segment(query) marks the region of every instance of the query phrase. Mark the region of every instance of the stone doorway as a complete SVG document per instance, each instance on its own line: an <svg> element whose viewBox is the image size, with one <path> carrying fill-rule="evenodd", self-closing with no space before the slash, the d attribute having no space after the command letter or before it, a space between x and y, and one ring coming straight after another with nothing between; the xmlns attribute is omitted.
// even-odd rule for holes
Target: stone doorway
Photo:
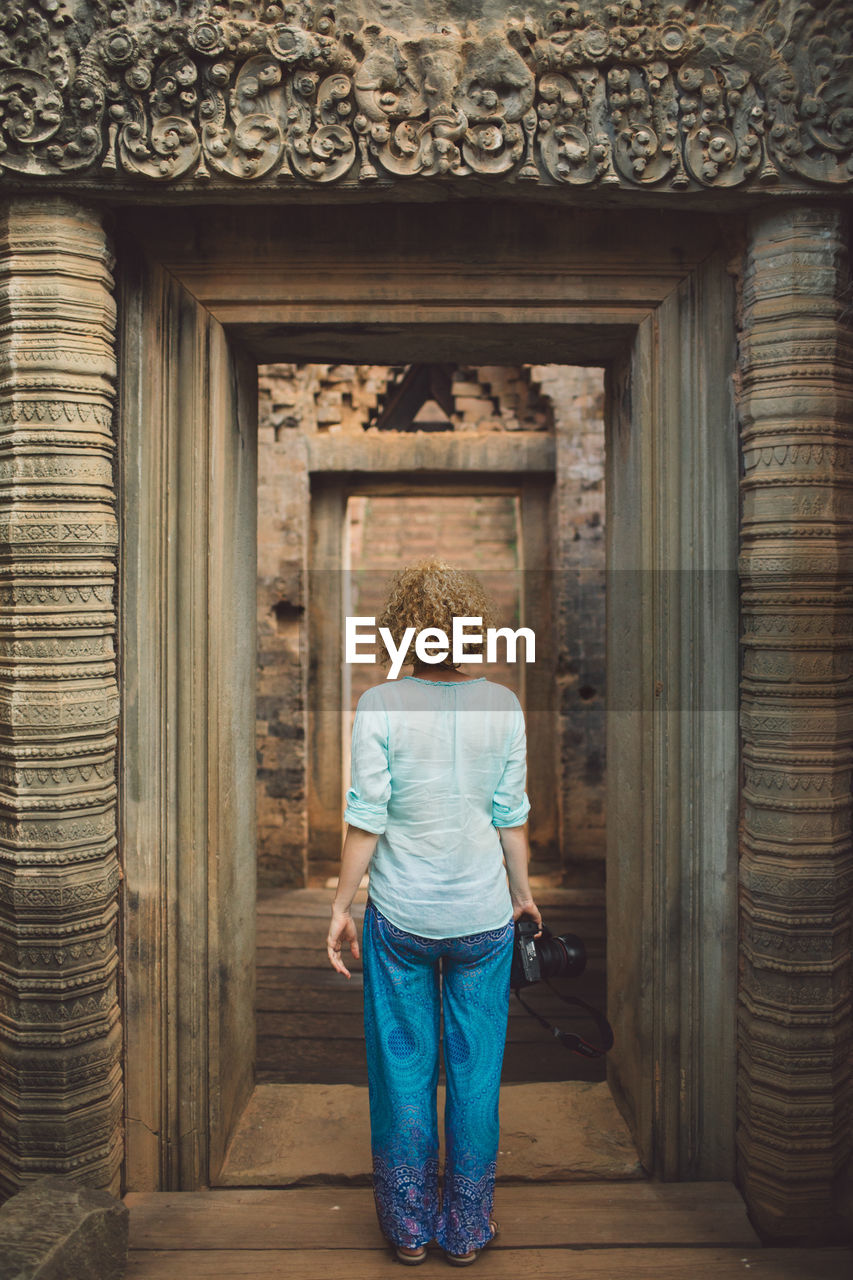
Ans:
<svg viewBox="0 0 853 1280"><path fill-rule="evenodd" d="M298 893L305 886L331 889L337 868L353 711L360 693L384 674L373 665L350 667L342 658L343 617L335 619L328 601L334 597L343 614L377 614L392 571L428 553L476 571L497 603L503 626L529 625L540 638L537 675L528 694L527 664L491 664L485 674L511 686L528 708L533 861L538 893L548 895L547 921L555 930L580 929L591 948L590 971L574 992L604 1005L604 371L556 366L437 366L446 381L445 412L436 402L415 398L396 428L375 425L427 366L275 365L260 368L258 543L258 915L257 1080L268 1083L365 1084L358 990L328 993L315 895ZM604 1063L580 1063L523 1017L513 1022L504 1081L604 1079ZM397 468L370 473L369 449L379 438ZM311 570L316 549L337 549L338 569ZM316 687L338 690L339 715L330 717ZM546 993L549 1016L572 1014ZM331 857L319 845L328 827ZM309 929L299 917L300 902L313 923Z"/></svg>
<svg viewBox="0 0 853 1280"><path fill-rule="evenodd" d="M343 622L332 613L377 612L392 569L428 551L485 573L511 625L530 625L541 639L535 670L523 662L492 669L530 704L535 814L531 831L534 873L556 875L557 882L604 887L604 371L554 366L439 366L447 375L451 420L378 432L372 419L418 366L276 365L260 368L258 568L258 887L319 885L336 872L352 710L359 693L383 673L374 666L349 667L342 659ZM405 507L413 513L405 525L420 535L405 538L399 515ZM383 442L381 471L372 470L377 443ZM325 713L340 700L343 720ZM317 555L326 555L326 568L317 569Z"/></svg>
<svg viewBox="0 0 853 1280"><path fill-rule="evenodd" d="M687 237L675 221L661 241L661 220L542 217L535 251L525 255L514 232L518 211L493 209L469 250L473 220L413 208L388 211L382 245L372 235L372 219L330 208L302 223L295 212L282 239L275 216L258 209L248 242L245 215L123 217L121 245L127 303L123 333L123 667L127 699L123 751L137 766L122 795L128 903L126 938L128 1185L188 1187L218 1180L229 1136L252 1093L253 827L253 644L247 644L246 618L254 615L254 366L287 353L293 360L324 360L332 347L346 361L450 360L462 345L480 364L506 364L521 351L534 363L606 363L608 370L610 565L619 582L608 611L609 689L607 764L619 783L608 796L608 912L621 926L610 931L608 968L617 997L611 1011L620 1043L608 1070L646 1166L664 1177L729 1177L733 1172L736 744L736 443L729 386L734 351L732 286L717 223L696 218ZM492 271L479 269L483 240L497 246L515 238L519 251L495 298ZM333 304L317 252L332 240L337 246ZM701 892L706 927L698 931L683 905ZM368 471L396 469L382 441ZM162 955L164 931L171 940L167 967L146 966L143 957ZM693 699L710 714L684 719L681 709ZM165 614L139 609L140 600L162 600ZM689 542L691 567L718 573L679 572ZM432 301L410 308L398 301L414 294Z"/></svg>

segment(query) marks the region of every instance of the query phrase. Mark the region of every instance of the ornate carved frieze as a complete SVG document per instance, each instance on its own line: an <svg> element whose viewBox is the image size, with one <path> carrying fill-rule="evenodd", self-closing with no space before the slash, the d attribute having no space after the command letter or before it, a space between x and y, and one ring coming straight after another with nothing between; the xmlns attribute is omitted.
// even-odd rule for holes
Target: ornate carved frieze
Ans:
<svg viewBox="0 0 853 1280"><path fill-rule="evenodd" d="M741 972L739 1056L740 1170L754 1219L775 1237L824 1238L839 1228L831 1210L853 1150L850 979L851 953L851 767L853 763L853 547L853 335L842 299L850 280L841 218L836 214L795 208L763 218L753 226L745 283L741 356L743 447L742 599L743 633L742 716L744 775L740 877Z"/></svg>
<svg viewBox="0 0 853 1280"><path fill-rule="evenodd" d="M111 419L115 371L111 261L97 216L49 197L10 204L0 223L0 1134L0 1189L10 1191L40 1173L66 1171L91 1184L117 1191L121 1146L121 1088L116 936L118 873L116 857L114 760L118 709L113 635L116 526L113 504Z"/></svg>
<svg viewBox="0 0 853 1280"><path fill-rule="evenodd" d="M304 0L42 0L8 10L0 22L0 167L19 182L116 185L118 179L197 187L253 183L365 185L408 178L473 178L580 188L653 188L670 192L784 186L849 190L853 187L853 15L847 0L803 4L800 0L701 0L690 8L660 0L597 0L501 6L387 3L309 3Z"/></svg>

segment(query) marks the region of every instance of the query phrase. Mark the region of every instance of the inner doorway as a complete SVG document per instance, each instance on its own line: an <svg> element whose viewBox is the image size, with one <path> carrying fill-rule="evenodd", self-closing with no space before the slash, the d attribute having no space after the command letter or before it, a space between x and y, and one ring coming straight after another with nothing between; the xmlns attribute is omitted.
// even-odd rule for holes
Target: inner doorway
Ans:
<svg viewBox="0 0 853 1280"><path fill-rule="evenodd" d="M332 897L354 708L361 691L384 676L380 667L344 663L338 643L345 615L378 614L393 570L427 554L477 572L498 608L500 625L531 625L538 637L539 680L527 681L527 664L492 663L484 673L514 689L528 712L533 872L550 927L582 933L590 952L589 972L569 990L604 1004L604 418L602 370L553 366L439 366L447 388L443 407L423 392L405 408L406 389L431 366L274 366L261 368L259 429L258 732L259 892L258 941L258 1081L366 1084L358 984L330 991L318 908ZM604 1079L604 1065L573 1058L523 1015L512 1023L504 1080ZM327 774L339 759L343 769L335 803L334 859L312 847L311 810L304 797L327 781L311 777L310 739ZM358 446L378 433L388 452L396 445L418 453L419 470L367 471ZM311 695L323 647L328 647L325 689L337 687L341 713L336 722ZM346 475L322 468L321 449L337 437L348 445ZM447 467L436 432L455 432L468 451L455 467ZM341 544L340 569L311 570L314 550L318 544ZM504 474L487 471L489 438L507 445ZM312 628L310 591L339 600L341 617L318 608ZM526 444L549 445L547 468L533 474ZM557 1014L557 998L545 991L537 1000L544 1013ZM329 503L329 481L342 489L342 502ZM396 427L375 425L396 413ZM558 802L554 815L539 799Z"/></svg>
<svg viewBox="0 0 853 1280"><path fill-rule="evenodd" d="M416 421L405 430L376 431L373 421L382 401L414 366L262 366L260 380L258 527L258 859L260 888L322 884L338 870L349 723L357 693L383 675L380 669L345 664L342 646L343 618L360 596L377 609L393 569L428 550L485 573L511 615L514 607L538 635L538 662L517 664L513 680L529 714L529 754L537 760L529 782L537 794L532 834L534 873L552 872L565 884L604 888L605 554L603 373L600 369L558 366L456 367L450 380L460 407L439 436ZM388 527L375 524L384 510Z"/></svg>
<svg viewBox="0 0 853 1280"><path fill-rule="evenodd" d="M256 367L287 353L295 360L402 361L452 359L461 344L480 362L604 360L608 370L608 557L621 589L608 593L608 915L609 1011L618 1036L607 1074L648 1168L663 1178L730 1177L733 1170L736 958L737 678L737 443L730 384L734 358L734 289L719 220L697 214L691 221L537 206L535 237L522 206L467 207L444 205L253 210L220 210L122 213L122 619L122 845L125 856L125 948L127 1186L139 1188L206 1186L220 1178L227 1144L253 1096L254 877L254 646L247 645L246 618L254 613ZM346 449L336 439L323 454L326 475L346 473ZM366 470L396 469L400 458L381 441ZM492 470L502 470L503 449L491 440ZM334 481L316 487L339 502ZM461 445L446 432L450 462Z"/></svg>

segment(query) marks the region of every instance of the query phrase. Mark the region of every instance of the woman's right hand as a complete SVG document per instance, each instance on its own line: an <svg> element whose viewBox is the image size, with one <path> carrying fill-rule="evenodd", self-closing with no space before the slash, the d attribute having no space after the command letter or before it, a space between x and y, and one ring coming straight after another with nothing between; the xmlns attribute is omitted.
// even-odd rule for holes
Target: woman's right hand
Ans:
<svg viewBox="0 0 853 1280"><path fill-rule="evenodd" d="M531 917L537 923L538 931L535 937L541 936L542 926L542 919L540 911L532 897L529 894L523 897L512 895L513 915L513 921L515 922L523 915Z"/></svg>
<svg viewBox="0 0 853 1280"><path fill-rule="evenodd" d="M344 911L332 905L332 918L327 939L327 953L331 964L336 971L350 979L351 974L343 962L341 954L343 944L348 942L353 957L358 958L359 950L357 929L349 910Z"/></svg>

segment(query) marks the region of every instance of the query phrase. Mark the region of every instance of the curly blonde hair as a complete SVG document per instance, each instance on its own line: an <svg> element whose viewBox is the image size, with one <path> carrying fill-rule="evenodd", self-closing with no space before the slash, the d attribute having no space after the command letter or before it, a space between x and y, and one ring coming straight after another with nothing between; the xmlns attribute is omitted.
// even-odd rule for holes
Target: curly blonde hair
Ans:
<svg viewBox="0 0 853 1280"><path fill-rule="evenodd" d="M399 646L408 627L414 627L417 633L426 628L440 628L451 638L454 617L481 617L483 629L497 626L494 606L477 577L473 573L453 568L441 559L432 558L420 561L398 572L391 582L383 611L377 625L389 629L395 645ZM384 649L379 660L381 665L390 665L391 657ZM439 666L455 668L450 654Z"/></svg>

